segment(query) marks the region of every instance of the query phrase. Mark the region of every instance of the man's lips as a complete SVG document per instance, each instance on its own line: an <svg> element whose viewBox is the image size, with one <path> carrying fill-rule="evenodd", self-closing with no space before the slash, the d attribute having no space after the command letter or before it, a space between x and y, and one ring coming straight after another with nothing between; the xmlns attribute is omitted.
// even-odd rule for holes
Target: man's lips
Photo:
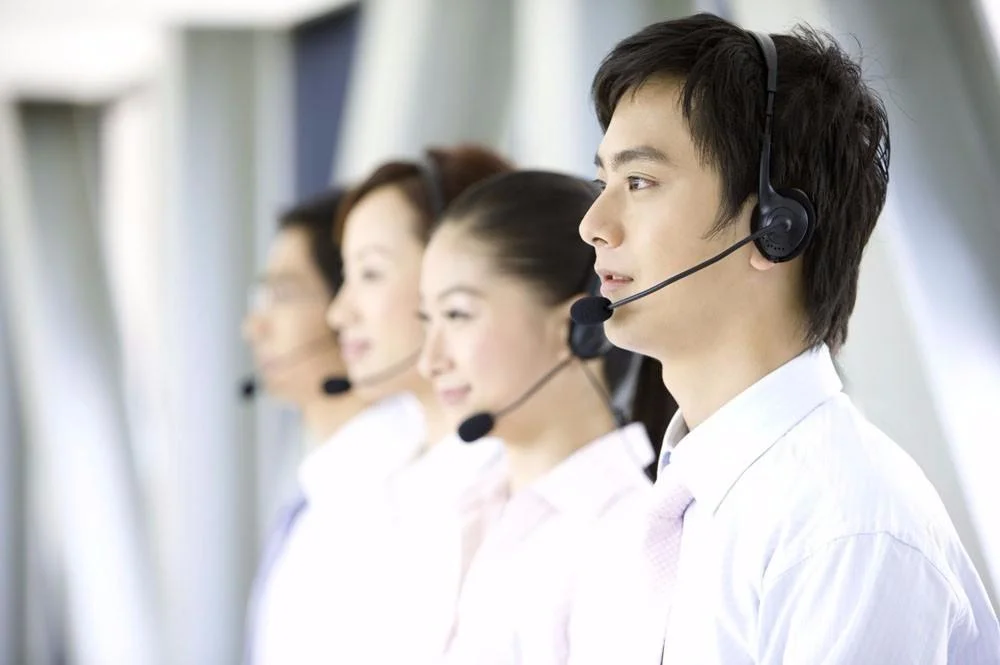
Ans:
<svg viewBox="0 0 1000 665"><path fill-rule="evenodd" d="M597 267L596 271L601 280L601 294L606 297L610 297L614 293L626 287L633 282L633 279L625 273Z"/></svg>

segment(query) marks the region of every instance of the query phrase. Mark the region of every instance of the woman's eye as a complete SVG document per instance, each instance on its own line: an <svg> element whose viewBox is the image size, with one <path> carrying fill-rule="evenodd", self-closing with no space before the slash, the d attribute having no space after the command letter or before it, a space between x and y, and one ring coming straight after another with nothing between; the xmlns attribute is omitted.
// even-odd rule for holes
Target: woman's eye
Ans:
<svg viewBox="0 0 1000 665"><path fill-rule="evenodd" d="M470 315L466 312L460 310L453 309L445 311L444 315L446 319L451 321L462 320L466 320L470 318Z"/></svg>

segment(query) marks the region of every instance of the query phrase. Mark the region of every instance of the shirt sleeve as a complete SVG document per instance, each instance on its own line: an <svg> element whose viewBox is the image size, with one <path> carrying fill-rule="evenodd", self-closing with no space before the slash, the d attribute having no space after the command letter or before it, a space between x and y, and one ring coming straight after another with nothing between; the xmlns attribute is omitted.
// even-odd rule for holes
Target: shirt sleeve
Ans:
<svg viewBox="0 0 1000 665"><path fill-rule="evenodd" d="M948 579L921 552L885 533L853 535L830 542L770 579L766 577L759 612L757 664L763 665L853 665L859 663L903 665L949 664L949 640L954 628L968 618L967 604L961 602Z"/></svg>

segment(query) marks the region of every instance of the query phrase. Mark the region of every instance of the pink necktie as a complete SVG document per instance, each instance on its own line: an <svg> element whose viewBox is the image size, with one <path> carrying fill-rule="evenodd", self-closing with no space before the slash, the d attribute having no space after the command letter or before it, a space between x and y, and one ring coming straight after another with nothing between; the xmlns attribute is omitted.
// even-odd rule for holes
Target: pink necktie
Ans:
<svg viewBox="0 0 1000 665"><path fill-rule="evenodd" d="M684 515L693 500L692 494L679 480L669 465L662 470L654 488L654 500L649 516L643 547L649 575L648 596L650 600L651 639L655 638L656 655L662 655L671 608L673 604L679 560Z"/></svg>

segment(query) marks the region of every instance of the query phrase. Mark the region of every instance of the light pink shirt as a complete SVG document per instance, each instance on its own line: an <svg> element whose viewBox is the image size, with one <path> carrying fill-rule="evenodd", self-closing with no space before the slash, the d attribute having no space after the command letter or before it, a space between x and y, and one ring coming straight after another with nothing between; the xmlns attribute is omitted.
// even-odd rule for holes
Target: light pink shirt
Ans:
<svg viewBox="0 0 1000 665"><path fill-rule="evenodd" d="M652 488L642 469L653 460L653 451L642 424L634 424L608 434L588 444L530 486L508 497L506 473L498 472L480 488L475 510L466 514L479 516L466 525L489 523L487 535L472 560L462 588L444 660L449 665L468 664L565 663L567 655L567 631L568 611L576 580L575 566L595 526L615 518L616 514Z"/></svg>
<svg viewBox="0 0 1000 665"><path fill-rule="evenodd" d="M456 436L451 436L436 445L393 483L391 494L394 516L394 549L397 554L394 572L395 595L385 610L384 621L401 650L397 658L409 664L437 662L445 648L452 630L459 593L468 568L498 512L498 503L492 500L494 490L506 484L506 464L501 443L495 439L483 439L471 444L464 443Z"/></svg>

